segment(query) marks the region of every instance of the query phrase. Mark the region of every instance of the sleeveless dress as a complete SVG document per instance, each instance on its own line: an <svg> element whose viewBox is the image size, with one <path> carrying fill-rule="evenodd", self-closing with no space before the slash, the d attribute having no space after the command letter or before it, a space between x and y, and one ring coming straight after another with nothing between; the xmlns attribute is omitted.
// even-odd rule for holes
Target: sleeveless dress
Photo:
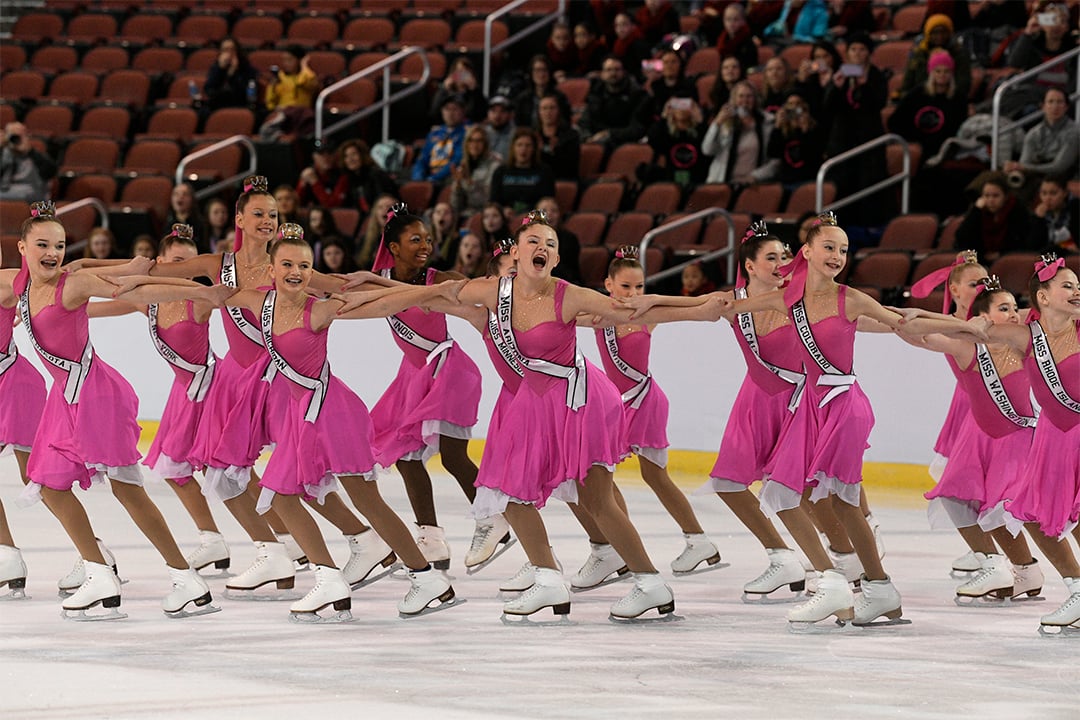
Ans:
<svg viewBox="0 0 1080 720"><path fill-rule="evenodd" d="M439 436L468 439L478 419L478 409L481 392L481 375L476 365L448 334L445 314L414 307L388 318L396 342L404 355L396 376L371 411L376 459L379 465L388 468L402 460L427 460L438 451ZM437 273L435 269L428 269L425 282L431 286Z"/></svg>
<svg viewBox="0 0 1080 720"><path fill-rule="evenodd" d="M141 457L137 447L140 431L137 421L138 399L133 388L119 373L94 354L89 342L88 317L85 303L71 311L63 307L62 296L68 273L59 276L53 303L43 308L31 319L28 306L29 284L22 300L28 307L20 307L44 364L53 380L32 445L28 468L31 484L24 498L32 503L42 486L61 491L70 490L76 482L85 490L94 482L109 478L141 485L142 479L138 464ZM79 366L82 358L83 378L76 395L69 395L69 374L42 354L42 350L56 358Z"/></svg>
<svg viewBox="0 0 1080 720"><path fill-rule="evenodd" d="M1017 531L1016 522L1036 522L1047 536L1062 538L1076 526L1080 515L1080 412L1067 406L1052 393L1039 368L1037 360L1029 348L1025 361L1025 368L1035 396L1041 407L1041 414L1023 473L1024 481L1013 500L1005 504L1010 530ZM1062 388L1073 403L1080 402L1080 353L1075 353L1055 365ZM1076 321L1077 338L1080 343L1080 321Z"/></svg>
<svg viewBox="0 0 1080 720"><path fill-rule="evenodd" d="M789 311L796 330L796 343L807 374L805 395L778 446L782 451L774 454L766 468L773 480L798 493L807 485L814 487L811 498L815 502L833 493L852 506L859 503L863 457L874 422L874 416L869 401L856 381L853 369L853 355L856 324L846 318L846 286L841 285L838 292L837 313L810 325L800 300ZM799 340L799 324L804 324L808 331L806 341ZM806 343L814 344L816 353L807 349Z"/></svg>
<svg viewBox="0 0 1080 720"><path fill-rule="evenodd" d="M960 371L951 355L946 355L946 360L957 382L946 416L934 446L935 456L928 468L928 472L935 481L939 481L945 468L957 435L965 425L975 421L970 416L970 402L966 393L960 383Z"/></svg>
<svg viewBox="0 0 1080 720"><path fill-rule="evenodd" d="M264 490L259 501L259 510L267 509L273 494L300 495L322 502L327 494L337 489L337 477L359 476L374 480L375 460L372 448L372 428L367 407L359 397L339 379L330 374L327 356L327 329L316 332L311 329L311 312L316 300L308 297L304 310L302 326L272 336L273 353L269 353L253 367L261 370L260 382L248 386L241 406L263 408L272 407L276 396L285 400L268 415L267 434L275 448L259 484ZM264 335L273 327L271 314L263 328ZM274 293L270 291L267 302L274 303ZM304 381L310 388L297 383L294 378Z"/></svg>
<svg viewBox="0 0 1080 720"><path fill-rule="evenodd" d="M163 479L173 479L180 487L190 481L192 474L203 466L204 460L200 453L196 437L202 424L206 400L195 400L189 397L189 389L195 374L171 362L169 366L174 371L174 378L158 430L143 463L157 476ZM186 318L168 327L156 326L156 332L161 343L187 363L205 367L209 353L209 325L195 320L193 301L185 301ZM210 389L216 383L211 378ZM209 388L205 392L209 396Z"/></svg>
<svg viewBox="0 0 1080 720"><path fill-rule="evenodd" d="M766 467L770 458L778 449L778 441L793 418L793 402L797 408L799 397L792 397L797 390L801 396L804 385L793 382L805 383L805 375L790 368L801 367L802 360L798 353L798 344L793 325L789 322L776 328L764 335L757 335L752 313L741 313L731 325L747 366L747 373L734 402L720 445L717 458L708 481L698 492L736 492L744 490L755 481L768 479ZM754 353L747 335L755 338L761 360L770 364L791 379L787 380L763 364Z"/></svg>
<svg viewBox="0 0 1080 720"><path fill-rule="evenodd" d="M651 333L645 325L638 330L619 337L615 328L598 328L595 332L604 370L621 395L626 420L622 454L627 458L632 452L662 468L667 466L668 459L667 448L669 444L666 432L670 402L648 371L651 346ZM618 358L628 367L630 374L619 368L612 354L613 350ZM612 342L616 348L608 347Z"/></svg>
<svg viewBox="0 0 1080 720"><path fill-rule="evenodd" d="M229 345L228 353L216 364L215 379L206 400L195 446L205 465L204 495L222 500L232 499L243 493L250 479L250 471L268 442L264 415L252 416L243 421L234 412L241 397L247 395L247 387L261 380L261 372L249 370L256 364L266 361L266 352L261 340L258 320L250 310L224 306L221 310L224 329ZM235 273L228 270L235 267L235 254L224 253L218 279L221 283L237 288ZM225 432L226 422L232 422L232 428Z"/></svg>
<svg viewBox="0 0 1080 720"><path fill-rule="evenodd" d="M34 436L43 412L46 400L45 382L35 367L24 357L19 354L13 338L13 323L18 307L0 308L0 453L10 447L17 450L28 452L31 448Z"/></svg>
<svg viewBox="0 0 1080 720"><path fill-rule="evenodd" d="M478 470L477 487L493 483L485 478L489 469L496 462L489 458L499 455L498 446L503 434L503 425L513 399L522 382L522 369L520 361L515 355L509 360L500 353L492 334L493 314L489 312L489 321L482 333L482 338L490 359L502 381L499 393L490 419L482 457Z"/></svg>
<svg viewBox="0 0 1080 720"><path fill-rule="evenodd" d="M941 529L969 527L977 523L985 532L1004 525L1003 502L1015 496L1023 480L1022 471L1034 432L1033 427L1024 427L1009 420L997 406L983 382L979 356L974 356L968 367L960 369L960 385L969 399L971 421L963 424L954 438L949 459L939 482L924 495L930 502L928 511L931 527ZM1015 412L1024 417L1034 418L1030 398L1031 385L1025 372L1020 369L1000 378L1000 383ZM983 357L993 364L987 352Z"/></svg>
<svg viewBox="0 0 1080 720"><path fill-rule="evenodd" d="M503 512L510 501L543 507L551 496L569 502L577 502L576 482L582 482L592 465L602 465L612 471L621 458L625 433L622 402L617 389L600 369L584 360L577 348L576 321L562 322L562 309L567 283L559 279L554 290L554 319L540 323L526 331L511 330L518 349L524 358L524 376L502 419L497 446L485 455L476 483L478 488L473 514L479 519ZM572 370L571 379L545 374L526 359L547 361ZM572 410L568 389L581 386L582 379L585 383L584 404Z"/></svg>

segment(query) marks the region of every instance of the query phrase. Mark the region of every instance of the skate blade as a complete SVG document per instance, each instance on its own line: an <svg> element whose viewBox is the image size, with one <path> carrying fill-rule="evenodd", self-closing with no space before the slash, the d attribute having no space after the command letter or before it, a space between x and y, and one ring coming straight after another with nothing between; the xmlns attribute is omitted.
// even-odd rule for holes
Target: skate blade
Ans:
<svg viewBox="0 0 1080 720"><path fill-rule="evenodd" d="M957 606L966 607L987 608L1002 607L1010 603L1010 598L998 596L993 592L980 596L976 596L958 595L954 597L954 602Z"/></svg>
<svg viewBox="0 0 1080 720"><path fill-rule="evenodd" d="M1034 590L1020 593L1010 598L1011 602L1016 603L1041 602L1046 600L1046 598L1040 595L1042 588L1039 588Z"/></svg>
<svg viewBox="0 0 1080 720"><path fill-rule="evenodd" d="M295 601L302 598L303 594L293 589L288 589L284 592L276 594L270 594L269 590L262 592L257 591L261 588L251 589L235 589L226 587L223 593L224 597L230 600L255 602L282 601Z"/></svg>
<svg viewBox="0 0 1080 720"><path fill-rule="evenodd" d="M882 615L866 623L860 623L852 621L853 625L860 628L876 628L896 626L907 625L911 624L911 620L902 617L902 608L899 608L887 614ZM895 617L889 617L889 615L895 615Z"/></svg>
<svg viewBox="0 0 1080 720"><path fill-rule="evenodd" d="M532 615L520 615L504 613L499 617L502 624L509 627L557 627L562 626L566 627L579 625L578 623L569 619L569 614L557 615L554 619L546 620L537 620L533 619Z"/></svg>
<svg viewBox="0 0 1080 720"><path fill-rule="evenodd" d="M573 593L585 592L593 590L625 580L632 578L632 575L626 567L623 568L599 583L595 585L587 587L579 587L571 584L570 589Z"/></svg>
<svg viewBox="0 0 1080 720"><path fill-rule="evenodd" d="M806 597L802 591L795 591L788 595L773 596L782 588L779 588L771 593L749 593L745 591L742 594L741 599L744 604L752 605L790 604L802 600Z"/></svg>
<svg viewBox="0 0 1080 720"><path fill-rule="evenodd" d="M447 601L434 606L429 606L418 612L413 614L403 613L399 611L399 618L406 619L413 619L450 609L460 605L464 604L468 601L455 595L454 597Z"/></svg>
<svg viewBox="0 0 1080 720"><path fill-rule="evenodd" d="M815 635L834 634L850 631L853 627L849 621L845 621L831 616L824 620L816 622L788 621L788 631L793 634Z"/></svg>
<svg viewBox="0 0 1080 720"><path fill-rule="evenodd" d="M1080 626L1074 625L1048 625L1040 624L1038 631L1040 636L1048 638L1062 639L1073 638L1080 638Z"/></svg>
<svg viewBox="0 0 1080 720"><path fill-rule="evenodd" d="M396 572L401 571L408 572L403 563L399 562L394 562L386 567L376 566L380 568L378 573L373 574L374 570L363 579L355 583L351 584L351 589L355 591L367 586L385 577L392 576ZM408 579L406 574L405 579Z"/></svg>
<svg viewBox="0 0 1080 720"><path fill-rule="evenodd" d="M672 611L658 616L644 617L644 614L631 618L623 617L610 614L608 619L612 624L619 625L643 625L660 624L685 621L684 616L678 615Z"/></svg>
<svg viewBox="0 0 1080 720"><path fill-rule="evenodd" d="M675 576L683 577L705 573L730 567L730 563L721 562L717 555L715 562L703 561L704 565L700 563L693 569L688 571L672 571Z"/></svg>
<svg viewBox="0 0 1080 720"><path fill-rule="evenodd" d="M333 614L324 616L314 612L290 613L289 617L289 621L297 624L311 625L326 624L339 624L353 622L354 618L348 608L347 610L335 611Z"/></svg>
<svg viewBox="0 0 1080 720"><path fill-rule="evenodd" d="M0 602L7 601L12 601L27 600L31 599L31 596L27 595L23 586L18 588L10 588L9 592L5 593L4 595L0 595Z"/></svg>
<svg viewBox="0 0 1080 720"><path fill-rule="evenodd" d="M492 554L489 558L472 566L466 566L466 571L467 575L472 575L478 573L507 551L511 547L517 543L516 538L512 538L505 543L501 543Z"/></svg>
<svg viewBox="0 0 1080 720"><path fill-rule="evenodd" d="M76 622L95 622L116 620L128 618L127 614L121 612L116 608L110 608L104 613L91 615L87 614L86 609L74 610L62 609L61 614L62 618Z"/></svg>
<svg viewBox="0 0 1080 720"><path fill-rule="evenodd" d="M209 603L208 604L191 610L185 608L173 613L165 611L164 614L171 619L181 619L213 614L221 611L221 608Z"/></svg>

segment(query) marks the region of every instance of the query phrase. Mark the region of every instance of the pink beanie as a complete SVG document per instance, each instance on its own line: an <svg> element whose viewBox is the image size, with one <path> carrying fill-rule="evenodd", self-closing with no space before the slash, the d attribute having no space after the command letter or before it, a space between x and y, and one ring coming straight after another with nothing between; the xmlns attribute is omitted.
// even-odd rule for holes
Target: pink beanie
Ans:
<svg viewBox="0 0 1080 720"><path fill-rule="evenodd" d="M928 72L933 72L938 66L947 66L951 71L955 71L955 62L949 53L945 50L938 50L933 51L928 61Z"/></svg>

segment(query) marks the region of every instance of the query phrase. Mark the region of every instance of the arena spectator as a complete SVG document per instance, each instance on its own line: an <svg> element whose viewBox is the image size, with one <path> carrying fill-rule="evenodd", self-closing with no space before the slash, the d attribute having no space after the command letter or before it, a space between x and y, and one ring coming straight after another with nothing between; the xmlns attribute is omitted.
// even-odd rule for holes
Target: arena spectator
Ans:
<svg viewBox="0 0 1080 720"><path fill-rule="evenodd" d="M107 259L119 259L123 257L116 247L116 242L114 234L107 228L103 227L95 227L90 232L87 238L87 242L85 254L87 258L102 260Z"/></svg>
<svg viewBox="0 0 1080 720"><path fill-rule="evenodd" d="M809 103L797 94L791 94L776 114L776 124L769 136L766 154L769 161L753 175L758 181L779 180L789 191L806 182L814 181L823 161L826 137L825 130L813 117Z"/></svg>
<svg viewBox="0 0 1080 720"><path fill-rule="evenodd" d="M1042 120L1028 131L1024 138L1020 161L1007 161L1003 168L1006 173L1023 175L1023 188L1031 188L1031 192L1019 192L1022 198L1030 197L1044 175L1055 175L1063 177L1071 177L1076 173L1080 159L1080 129L1074 121L1068 117L1068 101L1064 91L1059 88L1051 88L1045 91L1041 107L1043 114Z"/></svg>
<svg viewBox="0 0 1080 720"><path fill-rule="evenodd" d="M157 247L154 237L146 233L136 236L132 244L132 257L143 257L152 260L158 256Z"/></svg>
<svg viewBox="0 0 1080 720"><path fill-rule="evenodd" d="M830 32L834 38L857 33L871 33L877 29L877 24L873 16L872 3L868 0L829 0L830 13L829 18Z"/></svg>
<svg viewBox="0 0 1080 720"><path fill-rule="evenodd" d="M669 99L673 97L696 99L698 94L695 83L685 77L684 70L684 63L681 54L673 49L668 48L660 53L660 73L647 73L650 77L647 84L647 90L653 99L652 105L656 114L653 119L660 119L658 114L666 107Z"/></svg>
<svg viewBox="0 0 1080 720"><path fill-rule="evenodd" d="M732 55L722 59L719 71L709 92L710 107L706 109L712 112L718 111L721 107L729 102L732 88L738 83L746 79L745 69L738 59Z"/></svg>
<svg viewBox="0 0 1080 720"><path fill-rule="evenodd" d="M431 230L432 252L430 263L438 269L447 269L454 261L457 254L457 247L460 241L458 217L451 205L446 202L438 202L428 211L423 214Z"/></svg>
<svg viewBox="0 0 1080 720"><path fill-rule="evenodd" d="M484 248L481 240L476 234L462 230L460 240L456 246L456 254L452 263L448 269L470 279L485 276L487 268L487 259L490 252Z"/></svg>
<svg viewBox="0 0 1080 720"><path fill-rule="evenodd" d="M205 252L208 247L208 237L207 224L200 212L195 200L195 192L191 183L183 182L174 186L170 196L170 210L164 222L164 227L168 228L177 223L192 225L195 240L201 251Z"/></svg>
<svg viewBox="0 0 1080 720"><path fill-rule="evenodd" d="M1063 5L1051 4L1040 9L1036 6L1023 33L1019 36L1008 55L1008 67L1020 70L1031 69L1075 47L1077 41L1069 31L1069 12ZM1015 118L1033 110L1042 99L1043 92L1050 87L1076 88L1076 61L1063 61L1039 72L1033 79L1007 92L1006 112Z"/></svg>
<svg viewBox="0 0 1080 720"><path fill-rule="evenodd" d="M545 45L545 50L551 66L556 81L560 82L572 75L576 74L579 60L577 49L574 45L572 31L569 25L564 21L560 20L553 25L550 35Z"/></svg>
<svg viewBox="0 0 1080 720"><path fill-rule="evenodd" d="M943 49L937 49L931 54L928 64L929 76L922 86L913 90L903 97L888 120L889 130L909 140L921 143L923 157L935 156L945 140L954 136L967 116L968 99L960 94L953 74L954 62L950 54Z"/></svg>
<svg viewBox="0 0 1080 720"><path fill-rule="evenodd" d="M971 88L971 74L970 51L958 43L955 37L952 20L946 15L938 14L926 18L922 37L914 46L905 70L899 94L902 97L925 85L929 75L928 61L935 50L944 50L950 55L954 66L953 75L956 86L956 95L967 101Z"/></svg>
<svg viewBox="0 0 1080 720"><path fill-rule="evenodd" d="M451 64L445 79L438 87L432 99L430 113L433 122L437 123L441 118L441 110L446 99L451 96L456 96L461 100L466 119L470 122L482 122L489 107L478 84L473 63L465 56L458 56Z"/></svg>
<svg viewBox="0 0 1080 720"><path fill-rule="evenodd" d="M956 248L976 250L982 258L989 260L1002 253L1038 249L1032 245L1032 224L1030 215L1011 190L1005 174L1000 172L987 172L975 180L980 189L979 196L966 213L956 232Z"/></svg>
<svg viewBox="0 0 1080 720"><path fill-rule="evenodd" d="M540 199L535 208L545 213L547 220L556 230L559 241L559 262L552 272L553 276L563 279L574 284L581 284L580 267L580 241L576 235L562 226L562 212L555 197L547 196Z"/></svg>
<svg viewBox="0 0 1080 720"><path fill-rule="evenodd" d="M361 228L359 240L354 258L358 267L362 269L371 269L385 225L387 213L398 200L397 196L385 194L377 197Z"/></svg>
<svg viewBox="0 0 1080 720"><path fill-rule="evenodd" d="M639 80L643 80L643 61L651 59L650 47L644 40L640 29L636 27L631 16L625 13L620 13L615 17L614 26L614 37L611 54L622 60L624 69Z"/></svg>
<svg viewBox="0 0 1080 720"><path fill-rule="evenodd" d="M346 274L354 272L359 269L349 253L346 245L339 239L328 238L321 243L321 251L318 256L319 260L316 264L316 270L328 274Z"/></svg>
<svg viewBox="0 0 1080 720"><path fill-rule="evenodd" d="M343 236L336 224L335 218L329 209L317 205L309 209L306 225L306 230L304 238L313 248L313 253L316 258L321 257L321 250L327 242L338 242L348 247L350 243Z"/></svg>
<svg viewBox="0 0 1080 720"><path fill-rule="evenodd" d="M234 229L234 219L233 214L227 203L219 197L212 197L205 205L204 211L206 220L207 238L195 238L197 243L205 243L209 248L213 248L218 241L224 238L229 231Z"/></svg>
<svg viewBox="0 0 1080 720"><path fill-rule="evenodd" d="M778 109L783 106L793 87L793 79L787 62L782 57L773 57L765 63L763 74L763 97L761 105L763 112L775 114Z"/></svg>
<svg viewBox="0 0 1080 720"><path fill-rule="evenodd" d="M292 47L282 52L281 66L275 73L272 67L272 78L265 90L265 107L270 112L260 128L260 136L266 140L281 140L309 132L314 122L313 108L315 98L320 88L320 82L310 66L309 56L299 47Z"/></svg>
<svg viewBox="0 0 1080 720"><path fill-rule="evenodd" d="M540 161L539 143L536 133L530 128L518 128L513 137L510 154L504 165L496 169L492 179L491 200L517 213L524 212L533 209L541 197L555 194L554 176L552 170Z"/></svg>
<svg viewBox="0 0 1080 720"><path fill-rule="evenodd" d="M541 99L539 109L539 122L536 128L540 141L540 149L541 161L550 167L556 179L577 180L580 155L580 137L577 130L561 114L561 109L555 96L549 95Z"/></svg>
<svg viewBox="0 0 1080 720"><path fill-rule="evenodd" d="M1033 211L1031 246L1041 251L1047 250L1063 254L1080 254L1080 199L1068 192L1067 183L1060 176L1046 176L1040 184L1038 202Z"/></svg>
<svg viewBox="0 0 1080 720"><path fill-rule="evenodd" d="M651 115L651 97L626 74L622 61L613 55L604 59L600 78L592 81L586 100L586 106L578 124L587 141L607 144L609 148L628 142L635 142L645 134Z"/></svg>
<svg viewBox="0 0 1080 720"><path fill-rule="evenodd" d="M809 103L813 112L824 122L826 118L821 113L825 90L832 81L833 74L841 67L843 60L833 45L826 41L819 41L811 46L810 57L801 61L795 76L794 90Z"/></svg>
<svg viewBox="0 0 1080 720"><path fill-rule="evenodd" d="M539 100L547 94L554 94L559 100L561 109L565 117L570 117L571 108L565 95L557 90L549 59L544 55L534 55L529 63L529 76L526 82L526 87L513 99L514 117L516 127L533 127L538 119Z"/></svg>
<svg viewBox="0 0 1080 720"><path fill-rule="evenodd" d="M232 38L226 37L219 43L219 52L216 62L210 66L203 88L203 94L206 99L206 107L212 110L225 107L239 107L254 106L257 101L257 71L253 68L245 55Z"/></svg>
<svg viewBox="0 0 1080 720"><path fill-rule="evenodd" d="M722 58L733 56L737 58L744 69L756 66L758 61L758 48L753 38L751 29L747 21L745 8L740 3L732 3L723 9L723 28L717 40L716 46Z"/></svg>
<svg viewBox="0 0 1080 720"><path fill-rule="evenodd" d="M512 235L512 230L509 226L505 208L497 202L489 202L484 207L481 213L481 238L486 247L493 247L501 240Z"/></svg>
<svg viewBox="0 0 1080 720"><path fill-rule="evenodd" d="M277 208L279 225L286 223L294 223L301 224L299 196L293 186L283 184L278 186L273 192Z"/></svg>
<svg viewBox="0 0 1080 720"><path fill-rule="evenodd" d="M3 134L0 138L0 198L33 202L49 198L49 181L56 175L57 169L56 163L49 157L32 146L26 126L19 122L10 122L5 126Z"/></svg>
<svg viewBox="0 0 1080 720"><path fill-rule="evenodd" d="M679 14L670 0L645 0L644 4L639 8L634 16L634 20L646 43L650 47L658 45L666 35L680 32L680 25Z"/></svg>
<svg viewBox="0 0 1080 720"><path fill-rule="evenodd" d="M757 106L757 98L753 87L748 81L737 83L732 92L731 101L723 106L710 124L702 143L702 151L713 158L709 167L706 183L727 183L735 185L746 185L755 181L755 172L765 164L767 144L771 125Z"/></svg>
<svg viewBox="0 0 1080 720"><path fill-rule="evenodd" d="M516 127L513 114L513 105L508 98L502 95L493 96L489 103L486 121L486 132L491 152L504 159L509 153L510 142Z"/></svg>
<svg viewBox="0 0 1080 720"><path fill-rule="evenodd" d="M345 182L344 207L355 208L366 214L380 195L389 194L397 197L398 185L372 158L368 144L359 138L343 142L338 152L339 162Z"/></svg>
<svg viewBox="0 0 1080 720"><path fill-rule="evenodd" d="M312 164L301 171L296 189L301 207L318 205L329 208L338 207L344 203L347 181L341 171L335 149L330 143L324 142L315 148L312 157Z"/></svg>
<svg viewBox="0 0 1080 720"><path fill-rule="evenodd" d="M660 119L650 129L648 135L649 145L656 151L655 159L648 173L643 179L647 183L662 181L675 182L685 191L705 180L711 159L703 153L702 142L705 134L704 117L701 109L694 100L687 98L672 98L666 105Z"/></svg>
<svg viewBox="0 0 1080 720"><path fill-rule="evenodd" d="M695 261L686 266L683 270L681 276L682 285L680 294L683 296L696 297L716 291L716 286L708 277L700 261Z"/></svg>
<svg viewBox="0 0 1080 720"><path fill-rule="evenodd" d="M411 177L415 181L429 181L439 185L449 179L452 167L460 164L464 149L465 123L464 104L461 98L455 95L445 97L441 109L443 124L434 126L428 134L422 149L413 167Z"/></svg>
<svg viewBox="0 0 1080 720"><path fill-rule="evenodd" d="M572 75L578 77L590 75L597 73L601 70L603 59L607 53L607 45L590 24L583 22L574 26L573 39L577 57L576 67Z"/></svg>
<svg viewBox="0 0 1080 720"><path fill-rule="evenodd" d="M451 205L459 216L465 219L482 210L484 205L490 200L492 178L504 159L490 150L489 136L482 126L473 126L466 132L465 147L461 164L453 168L450 198Z"/></svg>

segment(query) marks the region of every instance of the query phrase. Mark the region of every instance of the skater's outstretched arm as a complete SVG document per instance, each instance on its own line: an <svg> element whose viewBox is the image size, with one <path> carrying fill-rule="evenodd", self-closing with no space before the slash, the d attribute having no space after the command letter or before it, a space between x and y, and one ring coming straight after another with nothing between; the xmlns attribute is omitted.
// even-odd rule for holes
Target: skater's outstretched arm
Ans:
<svg viewBox="0 0 1080 720"><path fill-rule="evenodd" d="M87 307L87 313L90 318L117 317L134 313L146 313L146 306L134 303L124 300L109 300L89 303Z"/></svg>
<svg viewBox="0 0 1080 720"><path fill-rule="evenodd" d="M64 269L69 272L90 271L97 275L102 276L143 275L149 274L156 261L140 256L128 260L114 260L86 258L80 259L64 265Z"/></svg>
<svg viewBox="0 0 1080 720"><path fill-rule="evenodd" d="M340 303L335 314L339 319L359 319L385 317L415 306L427 305L440 298L445 303L454 304L465 281L449 281L427 286L401 286L341 295L332 299L331 303Z"/></svg>
<svg viewBox="0 0 1080 720"><path fill-rule="evenodd" d="M157 277L178 278L188 279L203 277L216 281L221 270L222 254L203 254L183 261L155 264L147 274Z"/></svg>
<svg viewBox="0 0 1080 720"><path fill-rule="evenodd" d="M898 312L889 310L865 293L849 287L846 296L846 307L848 319L854 321L861 317L868 317L887 326L896 331L911 335L927 335L938 333L950 336L961 336L982 341L986 340L985 321L966 322L950 316L941 316L937 318L918 317L904 322L904 316Z"/></svg>
<svg viewBox="0 0 1080 720"><path fill-rule="evenodd" d="M1025 324L1016 325L1012 324L994 324L987 332L990 342L1004 344L1023 355L1028 353L1031 337L1029 327Z"/></svg>
<svg viewBox="0 0 1080 720"><path fill-rule="evenodd" d="M236 289L220 285L209 287L190 281L185 281L173 278L160 283L147 276L132 278L118 278L111 282L91 273L79 273L71 275L64 288L63 303L66 308L73 309L88 301L92 297L111 299L121 296L130 303L144 304L167 302L179 300L200 300L220 306Z"/></svg>

